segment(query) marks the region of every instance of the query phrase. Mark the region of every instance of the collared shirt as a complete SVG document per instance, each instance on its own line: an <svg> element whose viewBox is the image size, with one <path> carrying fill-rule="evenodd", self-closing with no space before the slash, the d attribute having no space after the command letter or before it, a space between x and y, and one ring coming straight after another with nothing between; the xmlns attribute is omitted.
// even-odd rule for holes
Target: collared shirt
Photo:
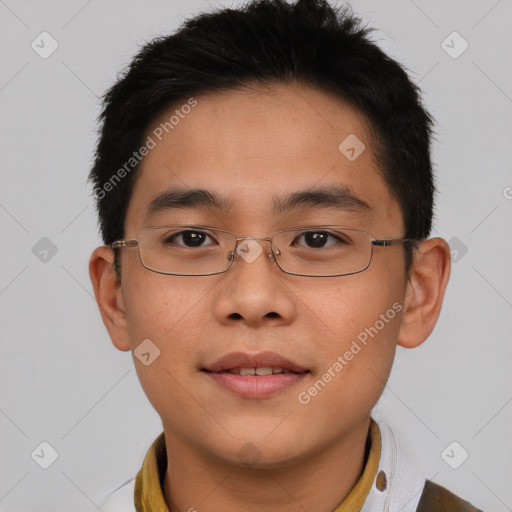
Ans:
<svg viewBox="0 0 512 512"><path fill-rule="evenodd" d="M135 482L134 493L135 508L136 512L169 512L164 499L161 483L166 471L167 464L166 447L163 432L154 442L148 451L141 469L137 475ZM353 512L361 509L369 493L376 476L380 458L381 444L380 429L372 419L370 427L370 449L368 457L363 473L347 496L334 512Z"/></svg>
<svg viewBox="0 0 512 512"><path fill-rule="evenodd" d="M384 424L378 425L372 418L369 433L370 447L368 457L362 474L352 489L339 506L332 512L378 512L416 512L425 484L425 479L422 473L398 444L393 432ZM168 512L162 489L162 483L167 467L167 458L164 433L162 433L153 443L147 453L142 466L135 479L130 481L111 495L109 500L102 507L103 512Z"/></svg>

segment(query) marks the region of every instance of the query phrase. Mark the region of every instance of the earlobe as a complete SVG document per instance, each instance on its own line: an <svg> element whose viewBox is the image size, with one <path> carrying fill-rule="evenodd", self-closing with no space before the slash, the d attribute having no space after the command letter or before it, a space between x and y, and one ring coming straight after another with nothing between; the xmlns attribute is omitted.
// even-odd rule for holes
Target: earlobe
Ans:
<svg viewBox="0 0 512 512"><path fill-rule="evenodd" d="M113 266L113 261L114 255L111 248L103 246L96 249L91 256L89 264L89 273L93 287L96 300L104 323L108 331L114 346L120 350L125 351L130 350L130 343L126 325L125 305L121 285L116 276Z"/></svg>
<svg viewBox="0 0 512 512"><path fill-rule="evenodd" d="M421 242L415 251L414 258L409 274L409 278L405 293L403 315L398 340L399 345L406 348L413 348L422 344L432 332L438 320L446 288L449 278L451 264L449 247L446 241L441 238L433 238Z"/></svg>

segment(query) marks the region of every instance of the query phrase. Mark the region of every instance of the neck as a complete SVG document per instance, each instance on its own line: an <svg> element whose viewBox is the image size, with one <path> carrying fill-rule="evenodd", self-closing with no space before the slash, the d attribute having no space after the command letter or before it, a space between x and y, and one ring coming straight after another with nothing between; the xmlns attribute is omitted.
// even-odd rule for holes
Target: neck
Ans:
<svg viewBox="0 0 512 512"><path fill-rule="evenodd" d="M310 510L317 512L332 512L342 503L363 472L367 453L367 440L370 419L367 419L348 434L328 446L300 459L266 468L259 467L245 468L200 452L175 434L164 429L165 434L168 466L162 485L169 512L213 512L221 510L248 510L255 512L277 510L281 512L296 512Z"/></svg>

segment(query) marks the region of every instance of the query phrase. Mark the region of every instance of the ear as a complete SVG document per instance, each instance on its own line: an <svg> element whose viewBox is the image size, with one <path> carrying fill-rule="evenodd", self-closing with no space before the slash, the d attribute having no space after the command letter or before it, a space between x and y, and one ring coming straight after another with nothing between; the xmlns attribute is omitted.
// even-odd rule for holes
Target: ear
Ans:
<svg viewBox="0 0 512 512"><path fill-rule="evenodd" d="M451 268L451 256L449 247L446 241L440 238L433 238L421 242L415 252L405 293L403 315L398 340L399 345L406 348L413 348L422 344L432 332L438 320Z"/></svg>
<svg viewBox="0 0 512 512"><path fill-rule="evenodd" d="M114 258L114 251L109 247L104 246L98 248L92 253L89 264L89 273L92 283L96 300L104 323L108 331L113 344L117 348L122 351L126 351L130 350L130 344L127 327L124 302L121 284L117 279L113 266Z"/></svg>

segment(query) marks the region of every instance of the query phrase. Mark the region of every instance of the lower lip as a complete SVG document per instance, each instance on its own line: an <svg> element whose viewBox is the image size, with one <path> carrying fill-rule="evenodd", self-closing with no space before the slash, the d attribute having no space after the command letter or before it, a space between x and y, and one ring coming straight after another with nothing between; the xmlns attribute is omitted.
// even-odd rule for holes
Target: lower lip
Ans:
<svg viewBox="0 0 512 512"><path fill-rule="evenodd" d="M218 384L241 396L255 398L268 397L279 391L289 387L303 380L308 373L298 373L276 374L262 376L245 376L229 373L204 372Z"/></svg>

